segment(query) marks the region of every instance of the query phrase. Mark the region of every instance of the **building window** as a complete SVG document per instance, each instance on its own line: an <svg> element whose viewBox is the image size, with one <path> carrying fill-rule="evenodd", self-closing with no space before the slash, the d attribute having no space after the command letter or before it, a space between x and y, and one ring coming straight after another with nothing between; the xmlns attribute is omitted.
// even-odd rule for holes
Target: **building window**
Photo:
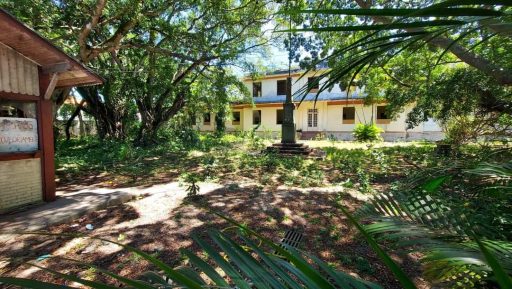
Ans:
<svg viewBox="0 0 512 289"><path fill-rule="evenodd" d="M262 83L260 82L253 82L253 97L261 97L262 95Z"/></svg>
<svg viewBox="0 0 512 289"><path fill-rule="evenodd" d="M232 112L232 124L235 125L239 125L240 123L240 113L239 111L236 111Z"/></svg>
<svg viewBox="0 0 512 289"><path fill-rule="evenodd" d="M313 128L319 127L318 126L318 110L316 109L308 109L308 127Z"/></svg>
<svg viewBox="0 0 512 289"><path fill-rule="evenodd" d="M284 111L283 109L279 109L277 110L276 111L276 124L283 124L284 118Z"/></svg>
<svg viewBox="0 0 512 289"><path fill-rule="evenodd" d="M277 83L277 95L286 95L287 85L287 80L278 80Z"/></svg>
<svg viewBox="0 0 512 289"><path fill-rule="evenodd" d="M261 110L254 110L253 113L253 125L257 125L261 124Z"/></svg>
<svg viewBox="0 0 512 289"><path fill-rule="evenodd" d="M205 113L203 117L203 124L206 125L210 125L211 123L211 114L209 113Z"/></svg>
<svg viewBox="0 0 512 289"><path fill-rule="evenodd" d="M309 90L314 92L319 90L319 77L309 77L308 80L308 86Z"/></svg>
<svg viewBox="0 0 512 289"><path fill-rule="evenodd" d="M390 120L387 111L387 106L377 106L377 117L376 117L378 125L379 124L386 124L390 123Z"/></svg>
<svg viewBox="0 0 512 289"><path fill-rule="evenodd" d="M0 100L0 153L21 152L30 152L38 150L38 129L36 103L32 102L8 101Z"/></svg>
<svg viewBox="0 0 512 289"><path fill-rule="evenodd" d="M354 124L355 122L355 107L343 107L342 123L345 124Z"/></svg>

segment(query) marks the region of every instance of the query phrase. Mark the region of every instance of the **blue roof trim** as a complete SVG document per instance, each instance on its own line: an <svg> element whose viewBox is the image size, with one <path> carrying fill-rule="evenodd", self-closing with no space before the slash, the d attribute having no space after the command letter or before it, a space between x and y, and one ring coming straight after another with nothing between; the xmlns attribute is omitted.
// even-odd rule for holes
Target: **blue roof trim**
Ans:
<svg viewBox="0 0 512 289"><path fill-rule="evenodd" d="M283 103L286 99L286 95L274 95L276 96L254 97L253 100L255 104L270 103ZM323 92L318 95L317 101L345 100L347 100L347 96L346 93L339 93ZM362 99L367 95L363 93L359 94L355 92L349 95L348 99ZM303 101L311 102L315 101L316 93L308 93ZM294 96L294 101L298 103L301 99L300 96Z"/></svg>

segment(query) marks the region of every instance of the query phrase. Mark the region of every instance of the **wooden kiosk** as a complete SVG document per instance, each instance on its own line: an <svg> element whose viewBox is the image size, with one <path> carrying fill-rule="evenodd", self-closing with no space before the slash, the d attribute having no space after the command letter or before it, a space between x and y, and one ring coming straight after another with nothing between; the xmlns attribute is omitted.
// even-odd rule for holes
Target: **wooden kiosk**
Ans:
<svg viewBox="0 0 512 289"><path fill-rule="evenodd" d="M53 106L51 98L53 91L57 88L102 84L102 79L97 75L16 19L5 11L0 8L0 213L20 206L43 201L53 201L56 197L53 128Z"/></svg>

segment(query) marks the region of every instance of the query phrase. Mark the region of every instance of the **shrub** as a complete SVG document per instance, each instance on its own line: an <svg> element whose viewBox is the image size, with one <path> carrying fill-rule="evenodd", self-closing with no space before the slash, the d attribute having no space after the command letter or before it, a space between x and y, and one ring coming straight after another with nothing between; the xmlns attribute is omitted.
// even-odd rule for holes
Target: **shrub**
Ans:
<svg viewBox="0 0 512 289"><path fill-rule="evenodd" d="M374 124L357 124L353 131L353 134L356 141L363 142L374 142L379 141L382 139L380 135L382 131L381 129Z"/></svg>

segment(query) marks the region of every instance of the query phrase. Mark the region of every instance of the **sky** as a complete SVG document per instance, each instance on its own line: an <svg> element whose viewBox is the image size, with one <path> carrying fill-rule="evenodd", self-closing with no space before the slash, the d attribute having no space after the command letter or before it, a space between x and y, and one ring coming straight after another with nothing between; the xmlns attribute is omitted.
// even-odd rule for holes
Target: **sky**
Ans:
<svg viewBox="0 0 512 289"><path fill-rule="evenodd" d="M255 49L254 53L249 54L242 57L239 61L246 61L251 63L257 66L259 72L279 70L286 69L288 68L288 52L284 46L282 39L275 39L272 44L267 45L265 48L265 54L260 51L262 49ZM275 22L269 22L262 27L262 31L266 31L266 37L276 37L276 34L272 35L271 31L275 30ZM233 66L233 70L236 75L241 77L250 73L252 71ZM292 66L299 66L296 64L292 63Z"/></svg>

